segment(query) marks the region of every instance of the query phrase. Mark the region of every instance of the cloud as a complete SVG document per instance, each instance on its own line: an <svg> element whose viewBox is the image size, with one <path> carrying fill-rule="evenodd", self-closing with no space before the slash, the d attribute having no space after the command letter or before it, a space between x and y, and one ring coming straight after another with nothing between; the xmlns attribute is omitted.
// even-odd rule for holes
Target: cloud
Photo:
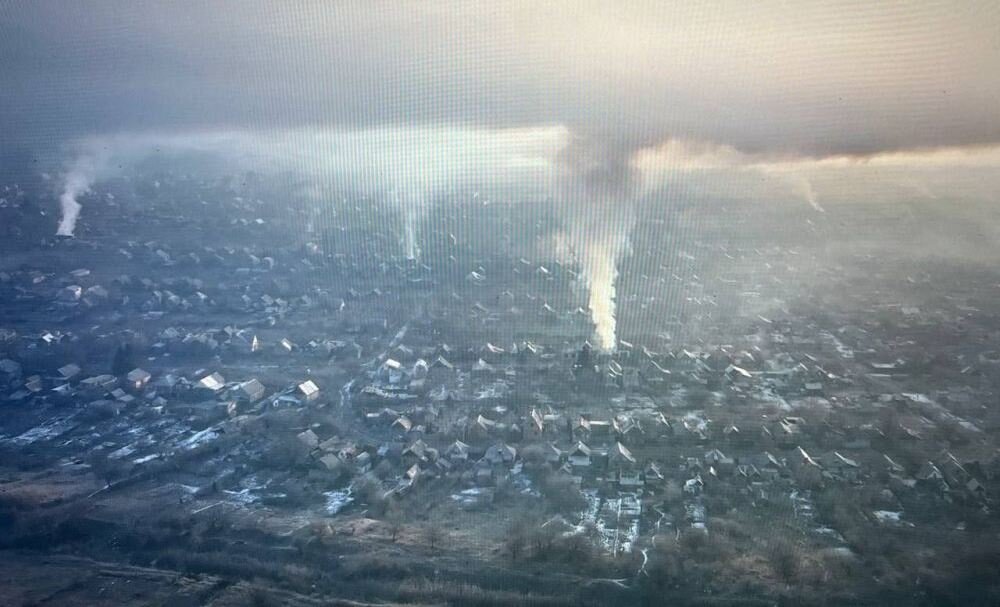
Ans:
<svg viewBox="0 0 1000 607"><path fill-rule="evenodd" d="M1000 6L993 2L934 2L850 5L808 1L791 8L779 1L701 5L656 2L604 3L570 0L541 5L452 3L328 3L280 5L254 0L187 6L143 0L122 4L44 1L6 6L0 17L6 35L0 39L0 87L11 93L0 98L0 119L7 133L47 142L95 132L165 130L169 131L423 125L507 128L557 124L628 143L634 150L673 138L719 142L746 151L822 156L872 153L927 147L982 145L1000 143L1000 53L994 34L1000 30Z"/></svg>

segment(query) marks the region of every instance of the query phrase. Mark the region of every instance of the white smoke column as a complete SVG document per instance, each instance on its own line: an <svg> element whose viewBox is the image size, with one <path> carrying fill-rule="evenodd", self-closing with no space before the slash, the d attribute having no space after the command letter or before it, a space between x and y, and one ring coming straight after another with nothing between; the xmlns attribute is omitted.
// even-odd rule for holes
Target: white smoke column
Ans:
<svg viewBox="0 0 1000 607"><path fill-rule="evenodd" d="M398 190L394 195L395 204L403 219L403 247L407 260L419 260L421 252L417 236L417 230L424 214L423 198L419 196L400 196Z"/></svg>
<svg viewBox="0 0 1000 607"><path fill-rule="evenodd" d="M82 206L78 201L79 197L88 192L99 173L106 164L107 154L92 150L86 150L76 157L69 166L63 177L63 190L60 196L60 202L62 214L56 235L63 236L73 236Z"/></svg>
<svg viewBox="0 0 1000 607"><path fill-rule="evenodd" d="M560 160L564 171L557 200L569 225L569 234L572 246L582 267L582 278L588 290L588 306L595 331L596 348L603 352L613 352L617 346L616 287L619 262L628 248L629 235L634 222L635 180L630 163L629 150L618 148L611 144L606 147L592 140L580 140L572 143L564 151Z"/></svg>
<svg viewBox="0 0 1000 607"><path fill-rule="evenodd" d="M418 260L420 255L419 245L417 243L415 225L416 221L416 213L411 210L407 210L405 218L405 246L407 259L412 260Z"/></svg>
<svg viewBox="0 0 1000 607"><path fill-rule="evenodd" d="M573 241L583 271L582 276L588 291L588 306L595 329L595 344L601 352L613 352L617 346L616 288L618 276L618 264L627 249L628 235L631 228L631 211L627 202L623 200L621 217L606 217L607 222L581 221L573 230Z"/></svg>

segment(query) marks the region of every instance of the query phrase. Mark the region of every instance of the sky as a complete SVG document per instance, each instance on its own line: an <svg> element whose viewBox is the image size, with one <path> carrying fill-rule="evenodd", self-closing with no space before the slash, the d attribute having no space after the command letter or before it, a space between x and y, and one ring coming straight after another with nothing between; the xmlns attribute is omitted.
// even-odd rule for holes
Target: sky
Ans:
<svg viewBox="0 0 1000 607"><path fill-rule="evenodd" d="M841 2L587 2L265 2L245 0L198 3L138 0L0 2L0 123L7 140L37 145L111 133L434 126L491 129L562 126L575 135L627 153L679 139L730 147L742 154L788 157L866 156L903 150L993 147L1000 143L1000 2Z"/></svg>

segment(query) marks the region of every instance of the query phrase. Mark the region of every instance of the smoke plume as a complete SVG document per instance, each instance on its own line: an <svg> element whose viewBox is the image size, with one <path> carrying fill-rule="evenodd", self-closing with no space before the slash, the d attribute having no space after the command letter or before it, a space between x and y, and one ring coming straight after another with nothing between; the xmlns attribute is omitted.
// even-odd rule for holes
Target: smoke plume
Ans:
<svg viewBox="0 0 1000 607"><path fill-rule="evenodd" d="M404 230L402 247L408 257L419 258L419 227L428 210L428 205L438 193L464 187L516 189L520 191L549 182L554 158L565 143L568 131L560 125L528 128L480 129L457 127L402 127L366 129L328 129L253 131L210 131L166 133L131 133L78 140L68 147L73 159L63 176L63 217L58 234L72 234L81 210L78 197L90 189L95 181L158 153L171 154L199 153L214 156L231 169L294 173L318 185L314 192L319 196L345 191L392 201L399 211Z"/></svg>
<svg viewBox="0 0 1000 607"><path fill-rule="evenodd" d="M396 207L402 218L403 226L403 240L402 245L406 258L410 260L419 260L421 252L418 239L418 232L419 226L426 212L423 196L410 194L406 192L401 196L399 191L395 191L393 198Z"/></svg>
<svg viewBox="0 0 1000 607"><path fill-rule="evenodd" d="M588 306L595 329L595 344L600 351L613 352L617 346L616 289L619 262L628 248L629 236L635 220L636 176L631 165L631 151L628 147L593 138L579 138L572 141L560 154L560 182L557 188L557 202L567 222L570 241L582 269L582 278L588 291Z"/></svg>
<svg viewBox="0 0 1000 607"><path fill-rule="evenodd" d="M87 193L103 168L106 164L107 158L101 151L87 150L76 157L68 167L63 176L63 188L60 197L60 203L62 214L56 235L63 236L74 236L77 220L82 207L78 200L80 196Z"/></svg>

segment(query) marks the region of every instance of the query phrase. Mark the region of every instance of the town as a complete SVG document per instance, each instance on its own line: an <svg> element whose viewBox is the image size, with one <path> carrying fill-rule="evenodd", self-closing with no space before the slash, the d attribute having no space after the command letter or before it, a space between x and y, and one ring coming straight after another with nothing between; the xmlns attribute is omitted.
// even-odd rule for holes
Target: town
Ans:
<svg viewBox="0 0 1000 607"><path fill-rule="evenodd" d="M392 206L346 198L325 208L257 174L215 180L172 169L151 170L95 188L76 238L52 237L39 197L11 183L0 204L6 241L0 276L0 515L5 531L0 557L12 571L40 548L69 573L91 561L172 604L248 604L308 604L311 596L370 602L572 604L651 601L676 596L801 604L963 601L966 581L994 584L1000 421L995 404L1000 371L998 276L992 267L894 260L878 250L835 257L821 255L813 243L858 230L829 214L802 222L809 234L784 242L752 227L768 221L762 209L649 207L618 280L619 343L612 353L597 348L574 262L547 253L557 222L543 203L490 201L472 194L434 209L422 224L422 256L410 259L399 245L403 228ZM58 575L49 586L12 587L28 605L59 589ZM68 573L74 584L114 597L127 589ZM717 238L736 212L746 231L742 240ZM186 582L152 581L152 570L177 572Z"/></svg>

